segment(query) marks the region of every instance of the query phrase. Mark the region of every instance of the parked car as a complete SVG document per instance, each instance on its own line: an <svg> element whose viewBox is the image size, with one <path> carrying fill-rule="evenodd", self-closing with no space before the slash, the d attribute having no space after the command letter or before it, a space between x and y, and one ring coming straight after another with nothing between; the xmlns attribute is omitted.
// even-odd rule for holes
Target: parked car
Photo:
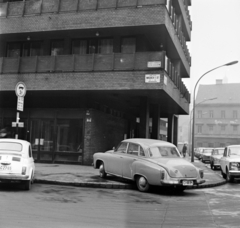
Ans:
<svg viewBox="0 0 240 228"><path fill-rule="evenodd" d="M199 159L204 163L209 162L210 164L210 159L213 148L204 148L201 154Z"/></svg>
<svg viewBox="0 0 240 228"><path fill-rule="evenodd" d="M34 158L33 160L31 145L29 142L23 140L13 139L0 139L0 182L6 183L10 182L19 183L23 184L25 190L30 190L32 184L34 179L35 169Z"/></svg>
<svg viewBox="0 0 240 228"><path fill-rule="evenodd" d="M224 151L224 148L214 148L212 151L211 155L210 160L211 169L220 168L220 159L223 155Z"/></svg>
<svg viewBox="0 0 240 228"><path fill-rule="evenodd" d="M234 180L234 178L240 178L240 145L232 145L225 147L223 156L220 160L221 173L222 173L223 178L226 178L228 182L233 182Z"/></svg>
<svg viewBox="0 0 240 228"><path fill-rule="evenodd" d="M196 148L195 155L196 158L197 156L198 160L201 156L201 152L202 154L203 149L206 149L203 147L198 147L200 148Z"/></svg>
<svg viewBox="0 0 240 228"><path fill-rule="evenodd" d="M203 178L204 175L203 170L199 169L190 162L184 159L174 144L159 140L134 138L124 140L113 150L105 152L98 152L93 155L93 164L95 169L99 169L100 177L105 178L107 174L113 175L128 179L136 182L138 190L144 192L148 191L151 185L162 186L173 186L176 190L183 191L188 186L200 185L206 181Z"/></svg>

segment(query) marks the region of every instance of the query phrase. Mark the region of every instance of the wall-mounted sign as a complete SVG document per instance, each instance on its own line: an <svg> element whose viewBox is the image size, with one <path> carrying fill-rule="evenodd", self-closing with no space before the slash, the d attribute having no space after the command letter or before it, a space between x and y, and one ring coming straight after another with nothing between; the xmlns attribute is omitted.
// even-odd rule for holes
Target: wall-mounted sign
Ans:
<svg viewBox="0 0 240 228"><path fill-rule="evenodd" d="M145 83L160 83L160 74L148 74L146 75L145 76Z"/></svg>
<svg viewBox="0 0 240 228"><path fill-rule="evenodd" d="M24 107L24 97L22 97L18 96L17 106L17 110L19 111L23 111Z"/></svg>
<svg viewBox="0 0 240 228"><path fill-rule="evenodd" d="M26 94L27 88L26 90L26 85L22 82L18 82L15 88L15 92L18 97L24 97Z"/></svg>
<svg viewBox="0 0 240 228"><path fill-rule="evenodd" d="M149 67L147 68L157 68L161 67L161 61L150 61L152 62L148 62L147 66Z"/></svg>

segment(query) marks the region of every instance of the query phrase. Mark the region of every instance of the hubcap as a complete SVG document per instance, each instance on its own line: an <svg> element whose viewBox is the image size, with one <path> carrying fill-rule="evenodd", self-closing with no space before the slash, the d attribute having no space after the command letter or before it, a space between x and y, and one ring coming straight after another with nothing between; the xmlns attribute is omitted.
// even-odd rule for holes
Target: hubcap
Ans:
<svg viewBox="0 0 240 228"><path fill-rule="evenodd" d="M141 187L145 187L147 182L146 183L146 179L144 177L140 177L139 182L139 184Z"/></svg>

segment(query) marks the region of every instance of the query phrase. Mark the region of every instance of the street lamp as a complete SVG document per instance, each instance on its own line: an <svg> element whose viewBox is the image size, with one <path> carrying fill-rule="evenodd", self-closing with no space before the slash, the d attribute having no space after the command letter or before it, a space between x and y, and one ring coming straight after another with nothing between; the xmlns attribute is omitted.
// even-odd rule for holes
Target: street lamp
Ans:
<svg viewBox="0 0 240 228"><path fill-rule="evenodd" d="M223 65L219 66L208 71L201 76L196 83L194 88L193 99L193 107L192 111L193 113L192 130L192 149L191 158L191 162L194 162L194 135L195 131L194 133L195 117L195 91L198 83L206 74L210 73L210 72L222 67L227 66L233 65L238 63L238 61L233 61L228 63L227 63Z"/></svg>

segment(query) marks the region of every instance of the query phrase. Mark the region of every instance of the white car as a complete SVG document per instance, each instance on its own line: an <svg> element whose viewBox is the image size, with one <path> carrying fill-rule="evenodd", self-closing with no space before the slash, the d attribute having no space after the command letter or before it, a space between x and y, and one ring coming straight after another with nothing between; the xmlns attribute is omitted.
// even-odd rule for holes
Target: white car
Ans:
<svg viewBox="0 0 240 228"><path fill-rule="evenodd" d="M34 158L33 160L31 145L29 142L23 140L13 139L0 139L0 182L3 183L19 183L23 184L25 190L30 190L32 184L34 179L35 169Z"/></svg>
<svg viewBox="0 0 240 228"><path fill-rule="evenodd" d="M210 165L212 170L216 169L214 168L219 168L220 166L220 160L223 155L224 152L224 148L214 148L212 151L212 153L210 159Z"/></svg>
<svg viewBox="0 0 240 228"><path fill-rule="evenodd" d="M240 178L240 145L230 145L232 146L228 146L224 149L224 153L223 156L220 160L220 164L222 176L227 179L228 182L233 182L234 178Z"/></svg>
<svg viewBox="0 0 240 228"><path fill-rule="evenodd" d="M100 177L105 178L107 174L113 175L128 179L136 182L137 187L140 191L145 192L149 190L150 186L154 185L157 186L172 186L178 191L184 191L189 186L197 186L205 182L203 170L199 169L190 162L184 159L174 144L160 140L148 139L133 138L131 139L125 139L113 150L105 152L98 152L93 155L94 161L94 168L99 170Z"/></svg>

